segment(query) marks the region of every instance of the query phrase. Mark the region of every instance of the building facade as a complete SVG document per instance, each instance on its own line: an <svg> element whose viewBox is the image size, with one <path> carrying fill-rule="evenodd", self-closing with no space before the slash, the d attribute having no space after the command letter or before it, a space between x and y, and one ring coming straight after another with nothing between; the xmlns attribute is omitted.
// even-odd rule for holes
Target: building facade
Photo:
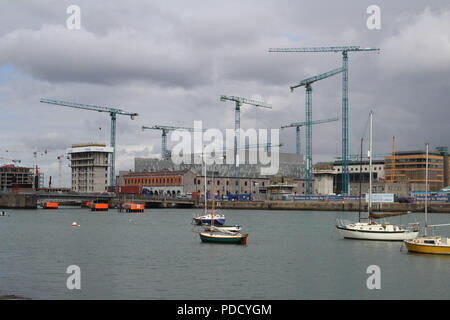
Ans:
<svg viewBox="0 0 450 320"><path fill-rule="evenodd" d="M6 192L11 191L15 188L26 188L33 189L33 178L34 174L32 168L22 167L18 167L12 164L7 164L9 165L0 166L0 191Z"/></svg>
<svg viewBox="0 0 450 320"><path fill-rule="evenodd" d="M385 156L386 170L386 181L393 182L406 182L414 184L425 184L426 178L426 152L422 151L406 151L404 152L395 152L393 155ZM428 154L428 175L429 191L435 191L439 190L445 186L445 180L448 180L449 171L448 168L448 157L444 156L438 152L433 152ZM444 164L444 159L447 159L447 165Z"/></svg>
<svg viewBox="0 0 450 320"><path fill-rule="evenodd" d="M109 155L113 152L113 148L108 147L104 144L85 144L81 145L74 145L66 151L70 157L72 172L72 190L79 192L104 192L108 190L109 182L110 181L108 171L109 165Z"/></svg>
<svg viewBox="0 0 450 320"><path fill-rule="evenodd" d="M195 186L195 175L192 171L188 169L189 170L177 171L145 172L136 173L132 172L121 174L117 180L118 184L116 188L118 193L128 193L137 194L146 193L153 196L179 196L188 194L196 191Z"/></svg>
<svg viewBox="0 0 450 320"><path fill-rule="evenodd" d="M349 190L351 195L359 195L359 183L368 183L370 178L369 171L369 162L370 161L366 160L361 161L349 161L348 169L349 173ZM372 182L385 182L385 160L372 160ZM333 188L336 194L340 194L342 189L341 183L342 181L342 161L336 161L333 163L334 179L333 184Z"/></svg>
<svg viewBox="0 0 450 320"><path fill-rule="evenodd" d="M279 162L278 172L273 175L261 175L262 164L250 164L245 162L240 165L240 175L238 180L236 177L236 167L232 164L208 164L206 176L206 189L209 195L212 193L214 183L214 194L220 197L226 197L230 194L252 194L253 199L263 199L267 198L268 189L274 179L290 179L293 185L292 194L305 194L305 167L302 155L294 154L280 153L278 158ZM194 162L195 157L193 154L191 163L186 163L176 164L170 159L165 159L135 158L135 174L152 173L158 175L164 172L183 172L187 170L191 170L195 177L192 185L188 184L192 181L185 178L183 187L186 192L195 192L203 196L205 188L205 177L203 165ZM247 155L246 159L250 159ZM118 179L121 181L122 177Z"/></svg>

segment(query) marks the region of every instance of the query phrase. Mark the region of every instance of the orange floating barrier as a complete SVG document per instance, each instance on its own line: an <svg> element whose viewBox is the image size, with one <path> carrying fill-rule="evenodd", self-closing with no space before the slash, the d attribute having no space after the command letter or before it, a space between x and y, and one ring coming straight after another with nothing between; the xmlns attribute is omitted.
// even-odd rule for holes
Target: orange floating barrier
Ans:
<svg viewBox="0 0 450 320"><path fill-rule="evenodd" d="M144 206L143 204L125 203L121 206L127 211L125 212L140 213L144 212Z"/></svg>
<svg viewBox="0 0 450 320"><path fill-rule="evenodd" d="M108 211L109 206L108 203L91 203L90 205L91 211Z"/></svg>
<svg viewBox="0 0 450 320"><path fill-rule="evenodd" d="M46 209L58 209L59 203L55 202L46 202L44 203L43 204L43 208Z"/></svg>

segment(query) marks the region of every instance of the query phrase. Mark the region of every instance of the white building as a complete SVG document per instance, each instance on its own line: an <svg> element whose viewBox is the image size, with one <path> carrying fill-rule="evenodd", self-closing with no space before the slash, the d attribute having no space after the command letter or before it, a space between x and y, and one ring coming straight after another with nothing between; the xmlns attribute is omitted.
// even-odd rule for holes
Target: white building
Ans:
<svg viewBox="0 0 450 320"><path fill-rule="evenodd" d="M108 171L109 165L109 154L113 153L113 148L108 147L104 144L84 144L82 145L74 145L66 151L70 155L72 172L72 190L79 192L106 192L110 179Z"/></svg>

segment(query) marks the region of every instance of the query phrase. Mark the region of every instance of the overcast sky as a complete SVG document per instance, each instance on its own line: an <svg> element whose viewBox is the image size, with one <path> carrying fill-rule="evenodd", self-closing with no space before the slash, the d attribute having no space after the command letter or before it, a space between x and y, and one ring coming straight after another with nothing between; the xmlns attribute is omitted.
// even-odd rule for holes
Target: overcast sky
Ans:
<svg viewBox="0 0 450 320"><path fill-rule="evenodd" d="M369 110L374 107L374 153L389 153L392 149L392 136L396 137L397 151L424 149L425 142L429 142L432 149L438 146L448 146L450 110L450 5L448 0L363 1L250 1L150 1L62 0L18 1L0 0L0 104L2 112L0 131L0 157L22 159L22 164L32 166L33 160L31 151L35 147L50 151L37 159L47 179L52 176L55 185L58 171L57 157L73 144L89 142L110 142L110 118L108 114L42 104L40 98L57 99L119 108L140 114L134 121L122 115L117 118L117 140L116 171L134 169L134 157L160 156L161 135L159 131L141 131L141 125L193 126L194 120L203 120L205 128L234 129L234 103L219 101L221 93L266 101L273 105L273 110L244 106L241 112L241 128L276 128L295 121L305 121L305 90L300 88L291 93L288 88L305 78L340 67L343 63L341 53L269 53L268 48L352 45L382 49L380 54L369 52L349 53L349 120L350 154L358 154L361 135L368 135L366 128ZM313 84L313 120L341 116L342 76L338 75ZM313 126L313 161L332 161L341 154L341 121ZM378 5L381 11L381 30L371 30L367 27L368 5ZM70 15L66 11L71 4L81 8L81 30L68 30L66 22ZM295 152L295 128L281 130L282 152ZM65 185L70 187L70 169L65 159L63 171ZM305 149L304 129L302 135L302 153ZM5 150L26 150L13 153Z"/></svg>

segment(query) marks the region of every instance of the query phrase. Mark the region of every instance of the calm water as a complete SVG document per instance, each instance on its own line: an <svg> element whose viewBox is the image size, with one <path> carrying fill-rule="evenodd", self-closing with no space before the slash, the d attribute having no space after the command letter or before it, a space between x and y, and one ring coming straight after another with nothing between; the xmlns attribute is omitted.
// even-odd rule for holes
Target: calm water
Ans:
<svg viewBox="0 0 450 320"><path fill-rule="evenodd" d="M64 208L56 211L34 210L9 210L11 217L0 217L0 295L13 294L39 299L450 299L450 257L411 254L400 250L401 243L363 241L342 239L333 225L337 217L355 219L356 213L292 211L224 211L228 224L240 224L249 235L247 246L207 244L201 243L198 235L192 232L191 218L198 211L189 209L146 209L144 214L119 213L115 209L105 213L95 213L79 208ZM368 290L365 283L370 275L365 272L369 265L378 265L381 269L381 290ZM66 268L70 265L78 265L81 269L81 290L68 290ZM423 214L416 213L408 216L389 218L391 222L405 223L423 219ZM431 223L450 222L450 214L429 214ZM81 226L75 228L70 225L75 221Z"/></svg>

